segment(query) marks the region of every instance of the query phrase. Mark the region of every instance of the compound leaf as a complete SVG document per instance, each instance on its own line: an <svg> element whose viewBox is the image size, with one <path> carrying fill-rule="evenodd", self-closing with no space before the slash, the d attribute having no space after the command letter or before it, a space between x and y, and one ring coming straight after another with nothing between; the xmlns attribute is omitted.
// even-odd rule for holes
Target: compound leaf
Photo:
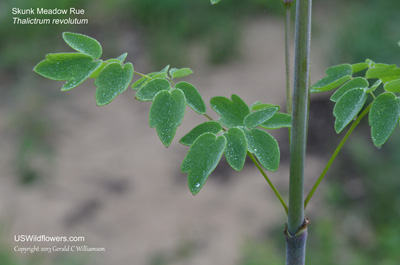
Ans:
<svg viewBox="0 0 400 265"><path fill-rule="evenodd" d="M343 65L339 65L328 68L326 71L327 76L321 79L314 84L311 88L311 92L314 93L326 91L328 91L336 88L343 84L350 79L353 72L353 67L349 64L341 64Z"/></svg>
<svg viewBox="0 0 400 265"><path fill-rule="evenodd" d="M141 87L138 91L135 96L136 99L140 101L152 101L156 95L156 94L160 92L160 91L169 90L171 89L170 84L167 80L156 78L158 79L153 79L147 82L143 85Z"/></svg>
<svg viewBox="0 0 400 265"><path fill-rule="evenodd" d="M267 129L277 129L285 127L291 127L292 119L291 120L291 115L284 113L276 113L273 117L267 120L267 121L260 125L260 127Z"/></svg>
<svg viewBox="0 0 400 265"><path fill-rule="evenodd" d="M280 152L278 144L276 140L268 133L262 130L258 129L251 129L249 130L244 130L248 146L249 152L254 153L256 157L259 161L262 166L269 171L273 172L277 170L279 166L280 158Z"/></svg>
<svg viewBox="0 0 400 265"><path fill-rule="evenodd" d="M222 127L221 124L215 121L210 121L202 123L194 128L188 133L180 139L180 143L188 146L192 145L195 140L201 135L205 133L212 133L216 135L222 131Z"/></svg>
<svg viewBox="0 0 400 265"><path fill-rule="evenodd" d="M223 134L227 140L227 144L225 150L225 156L227 161L232 168L238 171L242 170L243 166L244 166L247 153L247 142L244 133L241 129L237 128L231 128L227 132Z"/></svg>
<svg viewBox="0 0 400 265"><path fill-rule="evenodd" d="M45 77L53 80L62 81L69 81L64 84L61 90L64 91L70 90L80 84L92 74L95 70L101 66L102 61L96 61L90 56L85 54L77 53L57 53L53 54L47 54L46 59L40 62L35 66L34 71L39 74Z"/></svg>
<svg viewBox="0 0 400 265"><path fill-rule="evenodd" d="M361 77L356 77L348 82L342 86L331 96L330 100L334 102L337 102L340 98L342 96L348 91L354 88L368 88L369 84L367 80Z"/></svg>
<svg viewBox="0 0 400 265"><path fill-rule="evenodd" d="M256 127L263 123L269 119L276 113L278 112L279 108L275 107L268 107L263 109L255 111L249 114L245 117L244 122L245 126L249 128Z"/></svg>
<svg viewBox="0 0 400 265"><path fill-rule="evenodd" d="M86 35L75 33L68 32L64 32L62 35L64 40L70 47L79 52L90 56L94 58L99 59L101 56L102 52L102 48L99 42L93 38L90 37Z"/></svg>
<svg viewBox="0 0 400 265"><path fill-rule="evenodd" d="M167 147L170 145L175 135L177 127L181 124L184 116L186 104L184 95L182 91L177 89L171 91L165 90L160 92L155 96L152 104L150 109L149 120L149 124L152 128L156 127L156 130L159 137L163 144Z"/></svg>
<svg viewBox="0 0 400 265"><path fill-rule="evenodd" d="M102 70L94 82L97 87L96 92L96 101L99 106L105 105L110 103L115 97L124 92L129 85L133 77L134 71L133 65L130 63L128 63L123 66L119 63L110 63Z"/></svg>
<svg viewBox="0 0 400 265"><path fill-rule="evenodd" d="M182 81L182 82L177 83L174 87L180 89L184 92L186 99L186 104L196 112L200 114L205 114L206 112L206 106L201 96L195 86L187 82Z"/></svg>
<svg viewBox="0 0 400 265"><path fill-rule="evenodd" d="M183 68L179 69L175 68L171 68L169 72L170 76L174 79L175 78L181 78L189 75L193 73L193 71L189 68Z"/></svg>
<svg viewBox="0 0 400 265"><path fill-rule="evenodd" d="M225 148L226 144L226 138L222 135L217 137L212 133L204 133L193 143L183 161L181 167L181 171L188 174L188 186L192 194L195 195L200 191L206 181L208 177L217 166L221 158Z"/></svg>
<svg viewBox="0 0 400 265"><path fill-rule="evenodd" d="M345 93L340 98L336 104L334 108L333 113L336 118L335 123L335 132L339 133L353 120L362 108L366 100L367 96L364 89L360 88L353 88Z"/></svg>
<svg viewBox="0 0 400 265"><path fill-rule="evenodd" d="M387 92L400 93L400 79L396 80L394 80L389 82L384 85L384 88Z"/></svg>
<svg viewBox="0 0 400 265"><path fill-rule="evenodd" d="M219 119L221 123L229 128L239 126L244 126L244 119L250 112L249 108L246 104L241 98L234 94L233 94L230 99L223 97L215 97L210 99L210 104L213 110L221 116Z"/></svg>
<svg viewBox="0 0 400 265"><path fill-rule="evenodd" d="M374 145L379 147L383 145L387 140L392 133L394 129L399 121L400 107L397 99L394 93L388 92L380 95L375 99L371 107L369 115L369 123L371 127L371 137Z"/></svg>

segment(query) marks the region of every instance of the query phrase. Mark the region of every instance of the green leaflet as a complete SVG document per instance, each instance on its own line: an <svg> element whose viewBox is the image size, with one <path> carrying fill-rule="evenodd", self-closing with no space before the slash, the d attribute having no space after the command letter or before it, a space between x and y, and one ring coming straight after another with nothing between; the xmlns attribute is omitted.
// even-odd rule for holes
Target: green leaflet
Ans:
<svg viewBox="0 0 400 265"><path fill-rule="evenodd" d="M384 88L387 92L400 93L400 79L396 80L394 80L389 82L384 85Z"/></svg>
<svg viewBox="0 0 400 265"><path fill-rule="evenodd" d="M366 74L366 78L371 79L376 78L380 78L385 77L396 74L397 70L396 69L396 65L394 64L390 65L382 64L375 64L375 66L374 67L367 70Z"/></svg>
<svg viewBox="0 0 400 265"><path fill-rule="evenodd" d="M141 87L138 91L135 96L136 99L140 101L152 101L156 95L156 94L160 92L160 91L169 90L171 89L170 84L167 80L156 78L158 79L153 79L147 82L143 85Z"/></svg>
<svg viewBox="0 0 400 265"><path fill-rule="evenodd" d="M152 128L156 127L156 130L159 137L163 144L167 147L170 145L175 135L177 127L181 124L184 116L186 104L184 95L182 91L178 89L171 90L173 91L164 90L160 92L155 96L152 104L150 109L149 120L149 124Z"/></svg>
<svg viewBox="0 0 400 265"><path fill-rule="evenodd" d="M62 35L64 40L70 47L79 52L90 56L96 59L100 59L102 52L102 48L99 42L96 40L88 36L81 34L68 32L64 32Z"/></svg>
<svg viewBox="0 0 400 265"><path fill-rule="evenodd" d="M245 117L244 122L245 126L249 128L256 127L267 121L269 119L279 110L277 107L268 107L263 109L255 111L249 114Z"/></svg>
<svg viewBox="0 0 400 265"><path fill-rule="evenodd" d="M61 90L66 91L72 89L80 84L92 74L95 70L101 66L102 61L95 61L91 56L79 53L57 53L53 54L47 54L46 59L40 62L35 66L34 71L39 74L45 77L53 80L62 81L69 81L64 84Z"/></svg>
<svg viewBox="0 0 400 265"><path fill-rule="evenodd" d="M374 67L370 68L366 73L366 77L371 79L376 78L380 78L383 83L387 83L389 82L400 78L400 68L399 68L394 64L390 65L384 64L375 64Z"/></svg>
<svg viewBox="0 0 400 265"><path fill-rule="evenodd" d="M248 146L249 152L254 153L256 157L260 163L266 170L274 172L278 170L280 159L280 152L278 144L276 140L268 133L262 130L258 129L252 129L248 130L244 130Z"/></svg>
<svg viewBox="0 0 400 265"><path fill-rule="evenodd" d="M278 108L278 112L280 110L280 106L278 105L271 104L265 103L260 102L262 101L258 101L254 103L250 106L250 109L251 111L255 111L271 107L275 107Z"/></svg>
<svg viewBox="0 0 400 265"><path fill-rule="evenodd" d="M369 59L367 59L366 58L365 63L367 63L369 68L371 68L375 67L375 63L376 64L373 60Z"/></svg>
<svg viewBox="0 0 400 265"><path fill-rule="evenodd" d="M246 104L241 98L234 94L233 94L230 99L223 97L215 97L210 99L210 104L213 110L221 116L219 119L221 123L229 128L239 126L244 126L244 119L250 112L249 108Z"/></svg>
<svg viewBox="0 0 400 265"><path fill-rule="evenodd" d="M192 130L180 139L180 143L188 146L192 145L195 140L201 135L205 133L212 133L216 135L222 131L222 127L221 124L215 121L209 121L201 124L192 129Z"/></svg>
<svg viewBox="0 0 400 265"><path fill-rule="evenodd" d="M129 85L133 77L134 69L132 63L127 63L122 67L120 63L110 63L102 70L94 82L97 87L96 92L96 101L98 106L109 104L115 97L124 92Z"/></svg>
<svg viewBox="0 0 400 265"><path fill-rule="evenodd" d="M174 79L177 78L181 78L189 75L193 73L193 71L189 68L183 68L179 69L175 68L171 68L169 72L170 76Z"/></svg>
<svg viewBox="0 0 400 265"><path fill-rule="evenodd" d="M119 60L115 58L116 59L109 59L105 61L102 62L101 66L96 69L89 77L90 78L97 78L100 73L108 64L113 63L117 63L121 64L123 63Z"/></svg>
<svg viewBox="0 0 400 265"><path fill-rule="evenodd" d="M331 96L330 100L334 102L337 102L340 98L342 96L348 91L354 88L368 88L369 84L367 80L361 77L356 77L342 86Z"/></svg>
<svg viewBox="0 0 400 265"><path fill-rule="evenodd" d="M206 112L206 106L203 100L203 99L196 88L196 87L189 83L184 81L182 82L176 83L175 88L181 89L184 92L186 100L187 105L191 108L196 112L200 114L205 114Z"/></svg>
<svg viewBox="0 0 400 265"><path fill-rule="evenodd" d="M273 117L267 120L267 121L260 125L260 127L267 129L277 129L285 127L291 127L292 119L291 120L291 115L284 113L276 113Z"/></svg>
<svg viewBox="0 0 400 265"><path fill-rule="evenodd" d="M98 67L95 71L90 74L89 78L97 78L100 73L108 64L107 62L103 61L100 66L101 67Z"/></svg>
<svg viewBox="0 0 400 265"><path fill-rule="evenodd" d="M122 54L116 58L116 59L122 63L124 63L125 60L128 54L129 53L124 53Z"/></svg>
<svg viewBox="0 0 400 265"><path fill-rule="evenodd" d="M366 90L366 93L374 92L379 86L382 82L379 78L370 88Z"/></svg>
<svg viewBox="0 0 400 265"><path fill-rule="evenodd" d="M325 77L316 82L311 88L311 93L316 93L326 91L328 91L336 88L343 84L350 79L353 72L353 67L349 64L341 64L343 65L339 65L331 67L326 70L327 77Z"/></svg>
<svg viewBox="0 0 400 265"><path fill-rule="evenodd" d="M360 88L355 88L348 91L339 99L334 108L333 113L336 118L335 123L335 132L339 133L353 120L362 108L366 100L367 96L364 89Z"/></svg>
<svg viewBox="0 0 400 265"><path fill-rule="evenodd" d="M188 174L188 186L192 194L195 195L200 191L206 181L208 177L217 166L221 158L225 148L226 144L226 139L224 136L220 136L216 137L213 133L205 133L200 136L193 144L190 148L182 163L181 167L181 171Z"/></svg>
<svg viewBox="0 0 400 265"><path fill-rule="evenodd" d="M150 73L134 82L133 86L132 84L132 89L135 90L139 90L144 84L153 79L154 79L158 78L163 79L167 78L167 74L169 67L169 65L168 65L161 70L162 71L154 72Z"/></svg>
<svg viewBox="0 0 400 265"><path fill-rule="evenodd" d="M210 0L211 4L213 4L213 5L218 3L222 0Z"/></svg>
<svg viewBox="0 0 400 265"><path fill-rule="evenodd" d="M361 62L361 63L352 64L351 67L352 65L352 69L353 73L356 73L366 69L369 67L369 64L365 62Z"/></svg>
<svg viewBox="0 0 400 265"><path fill-rule="evenodd" d="M154 79L164 79L167 77L167 73L159 72L155 72L147 74L147 77L143 77L134 82L133 86L132 84L132 89L134 90L138 90L144 85L148 82Z"/></svg>
<svg viewBox="0 0 400 265"><path fill-rule="evenodd" d="M375 146L379 147L383 145L387 140L392 133L399 121L400 108L399 104L398 99L395 94L390 92L388 93L384 93L378 96L374 101L371 107L369 115L369 123L371 127L371 137L373 142Z"/></svg>
<svg viewBox="0 0 400 265"><path fill-rule="evenodd" d="M223 134L227 140L227 144L225 150L225 156L227 161L232 168L238 171L242 170L244 165L247 154L247 142L244 133L241 129L235 128L231 128L227 132Z"/></svg>

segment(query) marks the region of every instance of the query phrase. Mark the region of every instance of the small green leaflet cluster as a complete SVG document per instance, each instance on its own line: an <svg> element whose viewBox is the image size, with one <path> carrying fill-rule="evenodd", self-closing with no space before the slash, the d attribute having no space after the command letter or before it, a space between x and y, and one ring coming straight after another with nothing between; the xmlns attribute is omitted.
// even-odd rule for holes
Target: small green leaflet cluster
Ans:
<svg viewBox="0 0 400 265"><path fill-rule="evenodd" d="M280 159L280 153L277 141L268 133L264 129L275 129L291 126L291 116L283 113L278 113L279 106L257 102L249 107L241 98L236 95L232 95L231 99L223 97L215 97L210 100L210 104L213 110L220 115L219 121L210 121L200 124L179 140L181 144L191 146L182 164L181 168L182 172L188 173L188 183L190 191L195 195L200 191L209 176L215 168L224 154L227 161L232 168L239 171L243 168L247 154L254 155L265 169L269 171L277 171Z"/></svg>
<svg viewBox="0 0 400 265"><path fill-rule="evenodd" d="M196 87L188 82L182 81L174 85L173 80L192 74L192 70L188 68L177 69L175 68L169 69L169 65L160 71L151 73L141 78L134 83L132 87L136 92L135 98L140 101L152 101L149 116L149 121L150 127L155 128L160 139L167 148L170 145L175 135L177 128L182 122L185 112L186 105L193 109L197 113L202 114L206 114L206 107L204 102Z"/></svg>
<svg viewBox="0 0 400 265"><path fill-rule="evenodd" d="M400 119L400 98L394 93L400 93L400 68L393 64L391 65L374 62L368 59L366 61L352 65L348 64L339 65L328 68L326 72L327 76L315 83L311 88L311 93L317 93L337 89L330 98L335 104L333 111L335 118L335 130L338 134L350 123L354 120L363 108L369 94L373 100L369 113L369 123L371 127L371 137L375 146L380 147L385 143L394 130ZM374 92L382 84L385 91L375 98ZM364 76L352 77L356 72L358 76L362 72Z"/></svg>
<svg viewBox="0 0 400 265"><path fill-rule="evenodd" d="M275 129L291 126L291 115L279 113L279 106L257 102L249 107L238 95L232 95L231 99L223 97L215 97L211 99L210 104L213 110L220 115L219 121L210 121L200 124L180 139L180 144L191 146L181 166L182 172L188 173L188 186L193 195L197 194L219 162L223 154L231 167L239 172L243 168L247 154L254 155L266 170L275 171L279 168L280 153L277 141L263 129ZM124 63L127 54L125 53L115 59L101 60L102 48L98 41L85 35L67 32L62 35L66 43L77 52L73 53L55 53L46 55L46 59L38 63L33 71L51 80L67 81L62 88L62 92L71 90L89 78L95 78L96 91L95 95L96 101L99 106L108 104L117 96L125 91L133 79L134 69L132 63ZM167 147L171 144L177 129L183 121L186 105L199 114L206 115L206 106L203 99L194 85L184 81L175 83L176 79L192 74L192 70L188 68L177 69L166 66L164 69L144 75L132 84L132 89L136 91L135 98L140 101L152 101L149 114L149 126L155 128L162 143Z"/></svg>
<svg viewBox="0 0 400 265"><path fill-rule="evenodd" d="M133 77L134 69L131 63L123 64L127 54L123 54L117 58L104 61L100 59L102 52L102 47L98 41L85 35L76 33L64 32L63 37L64 41L78 53L59 53L47 54L45 59L35 66L34 71L47 78L60 81L67 81L63 86L61 90L66 91L73 89L79 85L88 78L95 78L96 92L96 101L99 106L108 104L118 95L124 92L129 85Z"/></svg>

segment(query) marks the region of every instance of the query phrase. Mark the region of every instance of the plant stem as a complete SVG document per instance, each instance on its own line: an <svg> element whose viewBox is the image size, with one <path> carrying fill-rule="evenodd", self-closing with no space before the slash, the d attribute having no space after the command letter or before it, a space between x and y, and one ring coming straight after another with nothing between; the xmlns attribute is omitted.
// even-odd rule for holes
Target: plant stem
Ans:
<svg viewBox="0 0 400 265"><path fill-rule="evenodd" d="M292 90L291 86L290 61L290 48L289 44L290 34L290 26L291 8L292 4L285 4L286 13L285 14L285 64L286 86L286 102L287 112L288 114L292 114ZM290 133L291 129L289 127L289 139L290 137Z"/></svg>
<svg viewBox="0 0 400 265"><path fill-rule="evenodd" d="M296 265L299 264L304 264L305 262L306 242L308 234L307 227L309 223L310 223L308 219L306 219L303 224L302 228L299 231L295 236L291 236L288 232L286 227L285 231L286 251L286 264Z"/></svg>
<svg viewBox="0 0 400 265"><path fill-rule="evenodd" d="M286 214L288 214L288 208L282 197L269 178L259 163L255 158L254 155L249 152L247 152L248 155L256 166L260 172L264 177L278 198L282 205L285 210Z"/></svg>
<svg viewBox="0 0 400 265"><path fill-rule="evenodd" d="M304 174L305 162L306 140L308 116L309 80L310 52L311 24L311 14L312 0L298 0L296 6L295 52L294 86L293 93L292 129L291 136L290 163L289 205L287 228L289 235L296 235L304 222ZM287 265L299 265L305 263L287 263Z"/></svg>
<svg viewBox="0 0 400 265"><path fill-rule="evenodd" d="M150 79L152 78L142 73L135 71L134 70L134 74L136 74L146 78Z"/></svg>
<svg viewBox="0 0 400 265"><path fill-rule="evenodd" d="M369 111L372 105L372 102L371 104L367 106L364 110L352 124L351 126L337 147L329 160L321 174L311 189L306 198L304 202L304 209L306 208L313 195L323 179L330 168L332 164L341 150L343 146L353 131L360 122Z"/></svg>
<svg viewBox="0 0 400 265"><path fill-rule="evenodd" d="M211 121L213 121L213 117L212 119L209 115L206 114L203 114L205 117Z"/></svg>

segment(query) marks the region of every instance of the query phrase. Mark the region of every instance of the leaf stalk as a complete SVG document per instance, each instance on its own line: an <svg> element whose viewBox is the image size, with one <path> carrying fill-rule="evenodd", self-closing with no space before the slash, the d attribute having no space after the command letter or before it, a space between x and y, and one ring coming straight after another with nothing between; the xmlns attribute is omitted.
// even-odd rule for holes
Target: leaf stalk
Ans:
<svg viewBox="0 0 400 265"><path fill-rule="evenodd" d="M263 169L260 164L256 159L252 153L248 152L247 153L248 155L268 183L281 203L287 215L288 213L288 208L285 202L279 192L273 184Z"/></svg>
<svg viewBox="0 0 400 265"><path fill-rule="evenodd" d="M370 110L372 103L371 104L367 106L364 110L352 124L351 126L337 147L326 165L321 174L311 189L306 198L304 202L304 209L306 208L309 202L313 196L315 192L324 178L331 166L334 161L349 137L360 122L367 114Z"/></svg>

